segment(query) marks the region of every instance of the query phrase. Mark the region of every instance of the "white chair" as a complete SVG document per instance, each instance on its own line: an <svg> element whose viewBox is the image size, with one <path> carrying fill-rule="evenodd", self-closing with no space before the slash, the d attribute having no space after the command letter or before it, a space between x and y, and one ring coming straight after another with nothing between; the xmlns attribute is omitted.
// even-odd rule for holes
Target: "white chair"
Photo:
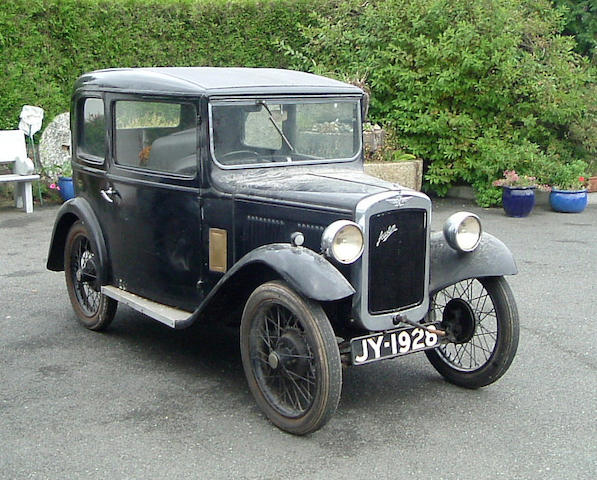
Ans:
<svg viewBox="0 0 597 480"><path fill-rule="evenodd" d="M24 133L20 130L4 130L0 132L0 163L14 163L12 169L13 173L7 174L0 174L0 183L15 182L15 207L24 209L27 214L33 212L32 181L40 179L39 175L33 173L33 164L27 157L25 139Z"/></svg>

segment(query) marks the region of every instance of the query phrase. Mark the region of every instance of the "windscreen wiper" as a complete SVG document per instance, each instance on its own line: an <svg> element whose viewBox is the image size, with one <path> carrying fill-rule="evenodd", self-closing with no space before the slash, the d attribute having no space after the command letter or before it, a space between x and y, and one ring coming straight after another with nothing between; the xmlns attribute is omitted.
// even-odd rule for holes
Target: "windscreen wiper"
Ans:
<svg viewBox="0 0 597 480"><path fill-rule="evenodd" d="M291 144L285 135L280 127L276 122L273 117L272 113L269 107L265 101L263 100L259 100L255 103L262 106L266 109L268 113L269 119L281 137L287 145L289 147L290 151L295 151L294 147Z"/></svg>

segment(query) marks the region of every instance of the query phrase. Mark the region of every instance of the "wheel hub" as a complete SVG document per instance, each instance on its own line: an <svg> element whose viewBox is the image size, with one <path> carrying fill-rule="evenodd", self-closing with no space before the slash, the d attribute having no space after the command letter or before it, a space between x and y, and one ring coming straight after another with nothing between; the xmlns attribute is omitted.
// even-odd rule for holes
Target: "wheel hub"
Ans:
<svg viewBox="0 0 597 480"><path fill-rule="evenodd" d="M88 283L94 290L98 290L97 284L97 270L94 258L89 256L83 263L80 268L78 268L75 274L77 282L82 283Z"/></svg>
<svg viewBox="0 0 597 480"><path fill-rule="evenodd" d="M268 363L271 368L275 370L277 369L280 363L280 359L278 355L275 351L273 351L269 354L268 359Z"/></svg>
<svg viewBox="0 0 597 480"><path fill-rule="evenodd" d="M446 330L449 338L456 343L465 343L471 340L474 336L476 325L476 320L475 315L470 305L464 300L456 298L449 301L443 311L442 325Z"/></svg>
<svg viewBox="0 0 597 480"><path fill-rule="evenodd" d="M277 345L276 349L271 352L268 357L268 363L271 368L275 370L281 367L299 373L303 373L307 370L309 363L307 356L308 352L305 342L298 331L288 330L281 336Z"/></svg>

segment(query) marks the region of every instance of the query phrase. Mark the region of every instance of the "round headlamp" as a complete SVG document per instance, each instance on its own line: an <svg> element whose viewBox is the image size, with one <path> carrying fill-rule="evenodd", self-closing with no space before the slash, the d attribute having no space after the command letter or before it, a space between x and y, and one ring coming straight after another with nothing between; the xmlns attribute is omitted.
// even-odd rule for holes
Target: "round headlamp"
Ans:
<svg viewBox="0 0 597 480"><path fill-rule="evenodd" d="M322 237L322 252L327 256L343 264L349 264L355 262L361 255L363 251L364 241L362 230L356 223L346 220L339 220L329 225L324 231Z"/></svg>
<svg viewBox="0 0 597 480"><path fill-rule="evenodd" d="M475 250L479 244L482 233L482 229L480 220L478 216L472 213L466 212L459 212L450 216L446 221L443 228L444 237L450 246L456 250L463 252L471 252Z"/></svg>

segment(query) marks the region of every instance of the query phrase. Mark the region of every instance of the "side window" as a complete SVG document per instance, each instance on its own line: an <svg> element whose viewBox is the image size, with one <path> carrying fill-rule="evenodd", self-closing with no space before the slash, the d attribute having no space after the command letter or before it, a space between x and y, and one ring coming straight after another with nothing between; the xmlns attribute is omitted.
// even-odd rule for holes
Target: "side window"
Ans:
<svg viewBox="0 0 597 480"><path fill-rule="evenodd" d="M80 114L78 153L85 155L96 157L103 160L105 153L105 144L106 128L104 112L104 103L102 99L96 98L88 98L84 100Z"/></svg>
<svg viewBox="0 0 597 480"><path fill-rule="evenodd" d="M163 102L135 101L116 101L114 110L115 122L115 160L117 164L154 171L174 173L187 176L194 175L196 171L196 113L194 104Z"/></svg>

